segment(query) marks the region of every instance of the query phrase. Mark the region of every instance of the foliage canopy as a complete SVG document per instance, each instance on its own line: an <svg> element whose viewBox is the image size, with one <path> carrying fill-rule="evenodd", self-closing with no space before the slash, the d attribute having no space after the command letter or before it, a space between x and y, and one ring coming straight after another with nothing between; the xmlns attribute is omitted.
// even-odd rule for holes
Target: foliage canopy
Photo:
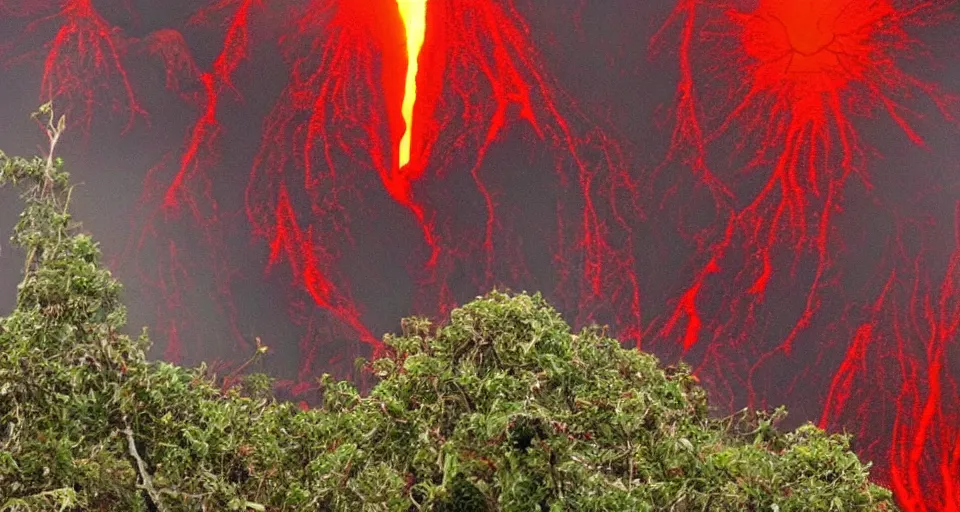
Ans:
<svg viewBox="0 0 960 512"><path fill-rule="evenodd" d="M68 176L52 152L62 130L47 105L40 120L52 142L47 158L13 158L0 153L0 184L20 184L26 205L12 241L28 254L15 310L0 322L0 511L59 510L182 510L491 511L894 510L889 492L868 482L868 468L849 449L847 437L829 436L810 424L788 433L775 428L785 412L743 412L720 419L709 414L705 393L685 365L662 370L653 355L624 349L597 327L574 332L539 295L491 293L455 310L443 326L416 317L403 320L401 334L384 338L393 354L368 364L380 382L364 397L350 384L323 376L321 406L305 411L272 398L269 378L255 374L225 392L204 367L189 369L145 359L146 333L135 340L121 333L126 318L119 284L102 265L97 244L71 221Z"/></svg>

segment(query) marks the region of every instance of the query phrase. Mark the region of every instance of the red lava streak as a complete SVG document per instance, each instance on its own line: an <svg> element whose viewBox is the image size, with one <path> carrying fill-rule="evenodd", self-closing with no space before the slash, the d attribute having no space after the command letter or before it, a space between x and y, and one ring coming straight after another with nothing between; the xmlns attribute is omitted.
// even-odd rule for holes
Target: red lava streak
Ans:
<svg viewBox="0 0 960 512"><path fill-rule="evenodd" d="M181 82L191 79L192 66L183 60L186 46L177 32L166 29L152 33L141 39L130 37L103 17L92 0L36 0L23 2L0 2L0 17L36 17L11 41L0 41L0 58L6 65L21 64L44 51L40 101L58 98L72 122L88 130L95 114L107 112L125 117L124 131L130 130L138 117L147 118L147 113L135 94L133 80L126 67L132 57L152 56L159 59L166 72L168 88L178 93ZM50 39L44 43L36 39L51 34ZM16 53L22 48L27 48L21 53Z"/></svg>
<svg viewBox="0 0 960 512"><path fill-rule="evenodd" d="M606 240L592 200L607 173L622 171L614 145L593 128L583 134L584 118L568 101L559 101L554 83L544 75L528 36L529 30L512 5L483 0L432 0L426 4L424 39L418 58L415 99L409 127L403 117L405 95L410 94L404 22L395 0L362 0L338 2L315 0L300 10L294 28L279 41L291 68L290 80L266 122L261 149L257 155L247 193L247 216L259 235L271 241L283 237L276 211L287 211L302 231L312 233L311 258L301 252L302 264L287 256L293 267L303 269L308 261L327 282L320 295L311 292L316 304L335 312L340 320L358 327L356 314L327 304L350 302L349 285L337 271L344 251L352 246L351 228L354 212L366 212L375 182L418 223L428 254L423 262L421 301L429 312L442 311L453 303L447 279L462 259L480 259L480 269L470 272L478 293L501 280L495 267L513 249L511 240L498 241L497 199L482 177L481 168L491 147L515 121L522 121L539 140L555 149L579 177L581 197L587 207L572 225L581 232L568 237L576 252L586 251L590 282L581 294L588 300L599 300L601 282L614 276L600 276L605 259L616 261L605 249ZM447 204L427 203L417 195L429 178L443 179L450 166L450 147L466 162L470 178L483 204L485 220L479 231L451 226ZM287 191L299 190L310 206L294 214ZM408 128L410 137L409 163L401 166L401 142ZM587 151L606 153L604 161L588 164L580 153ZM626 270L624 290L631 286L632 270ZM521 262L510 269L523 274ZM637 304L635 297L623 307Z"/></svg>

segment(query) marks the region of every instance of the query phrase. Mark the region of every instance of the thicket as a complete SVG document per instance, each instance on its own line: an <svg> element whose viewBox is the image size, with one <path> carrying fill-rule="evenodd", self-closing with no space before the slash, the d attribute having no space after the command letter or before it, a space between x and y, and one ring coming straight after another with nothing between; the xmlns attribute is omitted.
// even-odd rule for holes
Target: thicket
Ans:
<svg viewBox="0 0 960 512"><path fill-rule="evenodd" d="M69 213L71 187L61 161L52 155L64 126L46 105L38 118L52 142L47 158L14 158L0 153L0 183L20 186L25 207L11 241L27 254L15 310L0 322L0 511L93 510L154 511L301 510L370 511L737 511L894 510L889 492L868 482L868 468L849 449L847 437L827 435L810 424L788 433L775 427L785 412L742 412L722 418L711 416L706 397L685 365L661 369L653 355L624 349L597 327L574 332L539 295L492 293L455 310L442 326L414 317L401 322L401 334L384 337L393 354L368 364L380 382L364 397L350 384L323 376L321 406L305 411L273 398L268 377L253 374L226 392L204 367L189 369L146 359L147 333L134 340L122 333L126 317L119 284L102 264L97 244L74 223Z"/></svg>

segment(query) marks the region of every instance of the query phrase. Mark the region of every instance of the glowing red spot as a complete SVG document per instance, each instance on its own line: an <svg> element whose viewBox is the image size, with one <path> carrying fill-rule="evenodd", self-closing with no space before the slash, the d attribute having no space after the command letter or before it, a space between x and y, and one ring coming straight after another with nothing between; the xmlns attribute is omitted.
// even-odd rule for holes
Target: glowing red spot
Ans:
<svg viewBox="0 0 960 512"><path fill-rule="evenodd" d="M814 108L804 101L822 93L837 93L854 81L869 79L865 75L875 64L877 57L877 35L896 13L889 0L805 0L762 0L756 9L748 13L734 15L744 27L741 36L744 53L759 62L753 73L754 87L776 94L788 94L796 114L804 116L824 116L823 110Z"/></svg>

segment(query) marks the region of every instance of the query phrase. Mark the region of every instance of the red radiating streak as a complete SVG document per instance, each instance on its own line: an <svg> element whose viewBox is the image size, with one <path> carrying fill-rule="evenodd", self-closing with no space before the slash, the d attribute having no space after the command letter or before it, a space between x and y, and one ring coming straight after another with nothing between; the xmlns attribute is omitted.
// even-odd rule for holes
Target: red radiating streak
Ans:
<svg viewBox="0 0 960 512"><path fill-rule="evenodd" d="M906 511L960 511L960 456L956 447L960 437L960 391L955 380L948 373L948 351L952 350L960 336L960 250L956 250L950 262L943 283L934 293L925 292L919 278L913 287L913 299L905 311L891 308L890 313L901 327L895 331L902 344L919 344L921 350L915 355L899 354L905 370L897 402L897 412L888 462L893 486Z"/></svg>
<svg viewBox="0 0 960 512"><path fill-rule="evenodd" d="M23 17L49 13L29 23L4 50L12 50L21 44L32 47L24 55L6 60L5 64L21 63L41 51L45 51L39 99L44 102L56 100L71 121L88 131L95 115L102 115L104 111L123 114L125 118L124 132L130 131L138 117L147 118L147 113L135 94L124 60L133 55L141 55L144 50L162 61L166 74L166 86L177 93L184 79L193 79L196 70L179 33L165 28L139 39L126 36L119 28L112 25L97 11L92 0L31 0L17 3L0 3L0 14L13 17ZM51 40L42 46L29 39L48 25L59 25ZM75 115L77 106L82 106L80 113Z"/></svg>
<svg viewBox="0 0 960 512"><path fill-rule="evenodd" d="M406 65L403 26L393 0L331 2L327 0L313 0L300 11L295 25L279 42L291 67L289 82L265 123L261 148L255 158L246 193L246 215L256 235L270 242L272 267L278 263L282 248L299 287L305 290L316 305L336 316L379 354L384 346L364 325L360 311L349 296L347 283L334 271L340 257L340 247L351 240L342 215L351 186L360 186L345 180L353 166L340 166L333 153L340 148L350 156L352 164L365 169L372 167L392 198L413 213L429 245L436 245L424 208L413 199L409 166L399 169L394 151L404 131L402 111ZM295 208L305 206L291 199L290 190L304 191L309 213L299 220ZM304 360L299 374L309 376L314 362L312 355ZM378 108L368 108L370 100L357 94L360 90L379 99ZM357 127L364 135L350 145L344 134L353 133ZM380 54L380 78L374 78L374 50ZM331 131L335 121L346 121L339 130ZM358 155L365 150L371 161L362 162ZM313 355L316 350L304 344L302 352ZM304 338L305 344L327 341ZM387 131L386 141L379 130Z"/></svg>
<svg viewBox="0 0 960 512"><path fill-rule="evenodd" d="M405 129L402 111L407 63L404 41L404 27L394 0L348 1L334 4L327 0L315 0L304 8L293 32L281 39L293 68L290 83L268 122L264 145L255 165L255 178L262 173L279 172L283 165L301 163L305 187L319 203L320 199L313 194L321 187L328 187L341 177L339 167L334 161L334 149L344 148L355 159L364 147L384 187L395 201L410 210L421 227L426 242L437 252L435 237L424 207L414 199L412 185L420 175L416 163L399 168L396 151ZM357 124L367 137L364 144L350 149L341 138L337 145L328 142L338 138L329 132L332 123L339 120ZM368 99L354 98L354 109L348 110L342 101L353 93L347 87L356 85L350 78L367 85L367 91L382 92L384 109L369 109L359 114ZM281 146L288 146L286 130L292 130L302 150L297 163L275 152ZM379 84L372 76L373 55L366 53L376 49L381 66ZM296 126L296 112L310 112L302 126ZM386 127L389 139L384 141L378 132L381 127ZM309 41L320 30L326 40ZM252 220L257 224L259 215L251 210ZM324 163L324 169L318 169L318 160Z"/></svg>
<svg viewBox="0 0 960 512"><path fill-rule="evenodd" d="M65 0L49 6L38 6L38 11L54 6L60 6L57 13L32 22L26 29L26 33L34 32L43 24L55 20L61 20L61 26L47 48L41 86L41 101L59 100L70 105L81 103L85 108L79 120L88 130L94 113L104 107L97 94L101 84L115 78L121 90L122 101L108 106L114 111L125 110L127 114L126 130L130 128L138 115L146 115L135 96L126 71L121 62L123 50L127 42L115 28L106 22L93 6L92 0ZM17 14L25 14L33 12L28 9Z"/></svg>
<svg viewBox="0 0 960 512"><path fill-rule="evenodd" d="M608 242L606 222L626 224L623 217L632 206L622 205L611 221L601 221L597 194L614 194L613 181L630 188L633 184L622 168L615 145L595 129L583 137L569 123L584 117L559 99L555 87L544 75L531 48L527 28L512 6L489 1L444 0L427 3L424 42L419 52L415 102L409 127L402 116L409 57L404 50L404 27L394 0L331 2L317 0L306 6L298 18L296 29L280 40L292 70L289 84L267 120L261 150L257 155L247 195L247 213L258 234L270 239L275 228L270 222L280 188L294 189L293 175L302 175L302 188L310 205L314 235L330 234L317 241L333 266L340 253L339 246L351 243L345 201L362 201L361 194L369 182L364 171L372 170L391 199L414 214L430 253L424 266L441 312L449 305L446 280L456 261L476 248L482 255L481 289L496 284L494 265L506 248L496 246L498 221L496 195L484 180L480 169L490 149L516 116L552 147L565 153L573 164L583 201L575 252L583 255L582 302L605 300L603 285L613 279L630 298L627 307L639 319L639 290L628 250L617 254ZM485 217L479 237L443 238L435 221L440 213L417 198L414 187L425 180L432 164L441 179L449 155L433 153L440 144L470 157L470 176L484 205ZM411 161L400 167L395 154L406 129L410 131ZM597 166L587 164L581 152L600 148L605 160ZM609 274L611 264L623 270L616 278ZM565 171L557 173L566 187Z"/></svg>
<svg viewBox="0 0 960 512"><path fill-rule="evenodd" d="M612 279L620 283L632 313L639 324L639 292L636 275L631 264L632 256L619 252L610 244L608 223L626 227L622 215L633 206L616 204L610 196L604 196L614 211L608 221L601 220L597 197L601 194L614 194L616 185L628 190L636 186L623 168L616 146L600 130L580 136L571 122L583 122L584 116L562 96L556 85L544 75L526 25L510 2L499 3L487 0L431 0L427 7L427 33L420 57L420 76L417 81L418 99L414 114L417 120L412 132L414 152L426 160L443 137L443 131L455 122L466 123L466 135L475 136L470 152L475 155L470 174L483 201L486 215L480 247L483 256L483 288L494 285L495 237L498 224L496 198L481 176L481 166L491 148L515 115L534 131L537 137L565 154L573 168L583 204L576 223L578 234L574 254L582 260L582 273L578 276L583 310L602 296L603 284ZM443 92L452 90L460 101L463 114L459 119L439 109ZM595 151L602 156L589 164L584 156L585 151ZM569 178L558 165L558 179L565 188ZM467 140L455 138L454 147L461 147ZM562 261L568 254L561 249L555 257ZM480 95L481 86L489 88L489 95ZM620 276L612 277L615 267L622 270ZM628 235L626 246L633 242Z"/></svg>
<svg viewBox="0 0 960 512"><path fill-rule="evenodd" d="M281 187L275 215L277 225L275 230L276 234L270 245L271 249L268 267L279 262L281 252L285 253L294 275L304 285L316 304L332 312L339 318L343 320L360 335L362 341L374 347L374 356L380 356L384 347L381 341L372 335L360 319L360 314L353 305L324 274L314 253L313 234L310 229L304 234L295 217L286 189Z"/></svg>
<svg viewBox="0 0 960 512"><path fill-rule="evenodd" d="M676 98L677 120L667 161L680 160L692 170L697 185L711 192L719 222L694 234L701 262L675 300L672 311L657 333L687 357L699 343L707 344L697 370L715 372L717 380L705 379L715 389L736 389L724 381L740 379L733 364L745 370L748 405L757 406L792 394L794 384L784 385L769 372L773 361L789 359L806 328L821 319L822 302L838 292L825 293L825 287L837 281L836 259L843 246L834 225L853 175L870 191L873 186L865 172L863 143L853 117L884 110L913 144L924 144L905 101L917 92L926 95L949 121L957 120L949 99L934 86L899 69L898 58L916 49L905 29L912 23L919 25L940 15L934 2L918 1L909 6L871 0L759 0L746 11L707 1L681 0L665 26L679 26L679 79ZM898 499L922 511L955 502L925 493L921 480L954 497L957 487L946 478L930 479L931 457L937 456L941 473L956 479L956 469L944 469L955 452L931 441L932 425L949 423L944 409L943 378L946 345L957 343L954 326L927 339L927 358L916 361L915 380L929 387L909 410L903 405L889 453L907 446L904 458L885 467L880 459L881 472L899 470ZM827 391L820 425L833 427L866 409L883 411L883 395L874 393L858 403L852 400L871 379L883 379L866 368L888 338L881 320L895 310L898 289L894 276L919 275L924 269L919 263L907 271L894 272L850 342ZM766 297L775 283L795 283L798 264L807 266L801 306L793 324L773 345L761 338L769 331ZM713 142L739 128L738 148L749 158L742 167L754 174L769 168L769 174L758 186L735 183L708 166L706 155ZM944 319L960 315L946 298L956 291L940 289L941 314L923 313L931 325L954 324ZM715 295L722 295L720 314L703 310L704 295ZM933 299L932 293L911 298L910 309ZM904 375L904 389L915 395L918 384ZM858 425L879 441L878 432L869 421ZM664 29L654 38L654 50L663 48ZM941 440L956 439L955 429L947 429ZM919 338L902 339L899 333L892 338L909 345ZM907 366L911 355L891 357ZM654 178L667 169L665 165L655 169ZM954 269L946 280L957 280Z"/></svg>
<svg viewBox="0 0 960 512"><path fill-rule="evenodd" d="M194 19L201 19L213 13L231 7L235 7L230 17L222 49L213 63L212 71L201 73L199 80L203 87L204 101L201 117L195 122L187 139L187 146L182 155L178 171L165 192L163 206L168 209L175 209L182 199L189 200L189 194L183 194L181 190L190 177L200 172L200 166L209 162L209 158L205 159L200 154L204 149L212 148L216 141L220 132L220 125L217 120L218 104L221 95L227 90L233 90L233 75L239 66L247 57L249 42L248 26L251 10L257 7L262 7L260 0L222 0L197 14ZM212 197L205 200L213 201Z"/></svg>
<svg viewBox="0 0 960 512"><path fill-rule="evenodd" d="M149 172L141 202L146 209L160 206L157 210L147 212L147 218L134 247L129 249L141 254L150 253L149 243L162 234L168 236L184 229L175 222L185 219L200 230L200 241L210 253L210 264L216 277L216 288L210 298L219 306L228 323L232 337L241 351L249 351L249 341L240 333L230 291L232 272L223 252L223 221L218 203L213 193L213 180L208 171L217 161L216 149L222 129L217 118L223 93L233 90L233 75L247 56L249 44L248 24L251 12L262 4L259 0L221 0L197 13L193 19L194 23L225 11L229 13L223 47L211 66L213 70L194 74L202 90L200 98L200 115L190 128L185 141L185 147L177 162L176 171L172 178L161 177L166 165L160 164ZM175 306L183 299L175 299L195 285L199 264L195 260L189 265L174 252L168 252L158 265L178 269L179 280L152 270L139 269L144 282L153 284L167 302L167 311L157 315L161 318L169 316L167 333L170 345L183 343L181 331L187 332L188 315L180 315L183 308ZM195 70L191 57L177 53L180 66ZM171 47L163 46L166 36L150 49L158 53L171 52ZM174 352L179 355L182 351L179 346ZM168 72L168 87L172 79Z"/></svg>

